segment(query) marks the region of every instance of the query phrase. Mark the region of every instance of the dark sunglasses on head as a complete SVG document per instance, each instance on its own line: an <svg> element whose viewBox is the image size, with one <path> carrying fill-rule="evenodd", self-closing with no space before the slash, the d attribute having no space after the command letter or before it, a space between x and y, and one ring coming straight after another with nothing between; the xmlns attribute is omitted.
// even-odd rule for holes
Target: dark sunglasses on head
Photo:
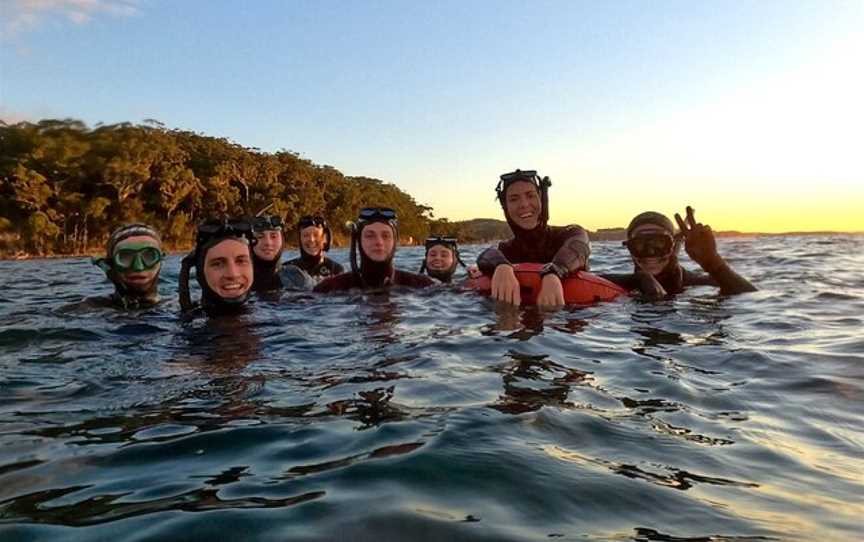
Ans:
<svg viewBox="0 0 864 542"><path fill-rule="evenodd" d="M308 215L300 218L298 222L298 229L303 229L308 227L315 226L326 227L327 223L325 219L321 216L317 215Z"/></svg>
<svg viewBox="0 0 864 542"><path fill-rule="evenodd" d="M283 230L283 221L281 217L266 215L254 218L253 227L254 231L279 230Z"/></svg>
<svg viewBox="0 0 864 542"><path fill-rule="evenodd" d="M162 251L156 247L134 248L122 248L116 251L113 257L113 262L115 267L122 271L132 270L139 271L143 271L151 269L157 265L162 261L163 255Z"/></svg>
<svg viewBox="0 0 864 542"><path fill-rule="evenodd" d="M675 246L675 240L672 235L661 233L654 234L638 235L622 242L634 257L641 258L653 257L656 258L665 257L671 255Z"/></svg>
<svg viewBox="0 0 864 542"><path fill-rule="evenodd" d="M361 209L359 213L359 219L364 220L395 220L397 217L395 210L388 208L369 207Z"/></svg>
<svg viewBox="0 0 864 542"><path fill-rule="evenodd" d="M196 244L200 245L216 238L239 237L243 237L252 241L254 240L252 224L246 220L228 218L223 220L210 220L199 225L197 231L197 240Z"/></svg>

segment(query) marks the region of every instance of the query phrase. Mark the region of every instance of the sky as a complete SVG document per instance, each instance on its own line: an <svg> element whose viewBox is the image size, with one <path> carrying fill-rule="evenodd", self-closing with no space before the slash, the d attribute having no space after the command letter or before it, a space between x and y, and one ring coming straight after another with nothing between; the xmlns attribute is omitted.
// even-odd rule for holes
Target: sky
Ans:
<svg viewBox="0 0 864 542"><path fill-rule="evenodd" d="M577 223L591 229L625 226L639 211L656 210L670 215L692 204L697 219L720 231L864 231L864 1L703 1L417 1L37 0L0 0L0 118L7 122L72 117L92 124L156 119L168 126L221 137L269 152L286 149L350 175L370 176L396 184L449 220L502 217L493 192L501 172L532 168L551 178L550 211L553 224Z"/></svg>

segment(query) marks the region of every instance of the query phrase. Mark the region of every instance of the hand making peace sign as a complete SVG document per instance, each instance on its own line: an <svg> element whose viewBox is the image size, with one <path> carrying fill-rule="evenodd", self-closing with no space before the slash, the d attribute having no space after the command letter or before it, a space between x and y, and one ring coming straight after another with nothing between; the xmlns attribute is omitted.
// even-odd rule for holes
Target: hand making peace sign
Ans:
<svg viewBox="0 0 864 542"><path fill-rule="evenodd" d="M710 226L695 222L693 207L686 206L686 223L677 212L674 217L685 240L685 248L688 255L705 270L709 272L723 261L717 251L715 238Z"/></svg>

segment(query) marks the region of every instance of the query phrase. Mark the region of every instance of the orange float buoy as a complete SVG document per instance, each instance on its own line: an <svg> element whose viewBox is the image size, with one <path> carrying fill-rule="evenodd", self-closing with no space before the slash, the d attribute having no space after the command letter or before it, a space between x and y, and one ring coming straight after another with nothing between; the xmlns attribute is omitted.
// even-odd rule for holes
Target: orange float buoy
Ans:
<svg viewBox="0 0 864 542"><path fill-rule="evenodd" d="M611 301L619 297L628 295L627 291L612 282L585 271L580 271L567 277L563 282L564 299L567 304L589 304L605 301ZM544 264L534 263L522 263L513 265L516 277L520 284L522 305L536 304L542 281L541 272ZM474 279L470 279L465 283L468 288L488 294L491 290L491 277L484 276Z"/></svg>

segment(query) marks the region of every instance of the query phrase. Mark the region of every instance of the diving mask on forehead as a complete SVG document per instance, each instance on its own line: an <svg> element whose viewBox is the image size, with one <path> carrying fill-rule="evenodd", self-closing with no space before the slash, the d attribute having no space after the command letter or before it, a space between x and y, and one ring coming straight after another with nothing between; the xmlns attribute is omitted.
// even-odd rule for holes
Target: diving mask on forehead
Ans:
<svg viewBox="0 0 864 542"><path fill-rule="evenodd" d="M204 245L215 239L221 239L234 237L247 239L251 245L255 244L256 240L253 233L254 229L252 225L249 221L242 219L225 218L221 220L213 220L205 222L199 225L197 231L196 246L199 248Z"/></svg>
<svg viewBox="0 0 864 542"><path fill-rule="evenodd" d="M255 232L271 230L283 230L283 222L282 218L278 216L265 215L261 216L255 217L252 225Z"/></svg>
<svg viewBox="0 0 864 542"><path fill-rule="evenodd" d="M397 217L396 211L390 208L369 207L361 209L358 216L359 220L370 222L371 221L379 221L383 222L396 221Z"/></svg>
<svg viewBox="0 0 864 542"><path fill-rule="evenodd" d="M450 237L443 237L437 236L435 237L430 237L425 240L425 248L427 252L434 246L438 245L443 246L450 249L456 254L458 250L458 239Z"/></svg>
<svg viewBox="0 0 864 542"><path fill-rule="evenodd" d="M327 224L326 220L322 216L316 215L307 215L300 218L298 222L298 228L301 229L314 226L319 227L326 228Z"/></svg>
<svg viewBox="0 0 864 542"><path fill-rule="evenodd" d="M551 182L548 176L541 178L538 174L536 170L520 170L518 169L512 172L502 174L496 187L496 193L499 200L503 201L507 189L512 183L521 181L530 183L537 187L539 192L551 186Z"/></svg>
<svg viewBox="0 0 864 542"><path fill-rule="evenodd" d="M332 238L332 232L325 218L319 215L305 215L298 220L298 235L302 236L302 230L311 227L321 228L323 230L324 238L324 243L322 249L323 253L329 251L330 249ZM302 244L302 240L301 238L300 246L301 254L306 254Z"/></svg>

